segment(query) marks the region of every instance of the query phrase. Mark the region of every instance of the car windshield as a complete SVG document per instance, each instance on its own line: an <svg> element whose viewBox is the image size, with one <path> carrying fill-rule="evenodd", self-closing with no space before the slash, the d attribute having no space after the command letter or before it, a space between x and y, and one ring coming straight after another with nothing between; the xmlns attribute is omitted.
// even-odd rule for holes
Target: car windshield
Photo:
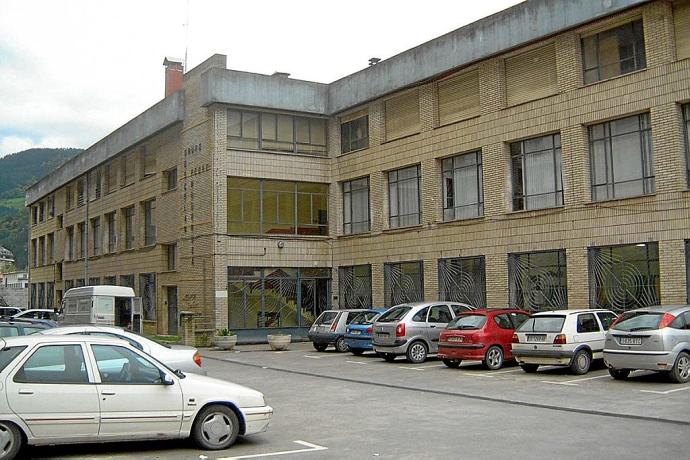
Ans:
<svg viewBox="0 0 690 460"><path fill-rule="evenodd" d="M378 312L371 311L367 312L363 312L356 315L352 320L350 324L357 325L368 325L373 323L380 314Z"/></svg>
<svg viewBox="0 0 690 460"><path fill-rule="evenodd" d="M663 317L663 312L628 312L630 313L625 313L622 320L611 327L611 329L633 332L633 331L657 329L660 322Z"/></svg>
<svg viewBox="0 0 690 460"><path fill-rule="evenodd" d="M459 330L468 329L481 329L486 322L486 316L479 314L463 314L448 324L447 329L461 329Z"/></svg>
<svg viewBox="0 0 690 460"><path fill-rule="evenodd" d="M332 324L334 320L337 316L339 312L327 311L318 316L320 317L314 322L319 325L323 324L324 325L328 325Z"/></svg>
<svg viewBox="0 0 690 460"><path fill-rule="evenodd" d="M408 306L399 306L395 307L381 315L377 321L378 322L396 322L402 319L412 308Z"/></svg>
<svg viewBox="0 0 690 460"><path fill-rule="evenodd" d="M562 315L555 315L553 316L535 316L527 320L518 328L517 332L546 332L544 333L561 332L566 317Z"/></svg>

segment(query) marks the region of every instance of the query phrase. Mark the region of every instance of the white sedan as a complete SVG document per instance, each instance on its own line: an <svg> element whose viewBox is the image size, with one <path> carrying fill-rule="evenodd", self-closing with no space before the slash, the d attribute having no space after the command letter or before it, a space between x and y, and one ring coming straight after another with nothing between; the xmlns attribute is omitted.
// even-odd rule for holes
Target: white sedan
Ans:
<svg viewBox="0 0 690 460"><path fill-rule="evenodd" d="M55 335L69 335L80 334L115 338L127 341L133 346L152 356L172 369L178 369L184 372L206 375L205 369L203 369L201 357L196 348L182 345L176 345L170 346L161 344L142 336L114 326L78 325L44 329L40 334Z"/></svg>
<svg viewBox="0 0 690 460"><path fill-rule="evenodd" d="M0 398L0 460L14 459L24 443L35 445L121 441L191 437L202 449L215 450L229 448L237 438L266 431L274 409L266 404L262 393L236 384L208 377L175 371L122 340L80 335L55 336L39 335L0 339L0 384L5 397Z"/></svg>

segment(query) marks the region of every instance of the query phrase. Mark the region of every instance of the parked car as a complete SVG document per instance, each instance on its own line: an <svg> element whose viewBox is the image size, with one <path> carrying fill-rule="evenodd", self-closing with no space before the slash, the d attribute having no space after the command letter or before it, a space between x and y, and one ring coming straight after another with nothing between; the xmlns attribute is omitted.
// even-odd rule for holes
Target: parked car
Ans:
<svg viewBox="0 0 690 460"><path fill-rule="evenodd" d="M18 320L11 319L0 321L0 337L9 337L29 335L46 330L54 326L47 324L43 321L33 320Z"/></svg>
<svg viewBox="0 0 690 460"><path fill-rule="evenodd" d="M469 305L455 302L431 301L402 304L392 307L378 318L374 325L374 334L373 343L374 351L382 355L385 360L391 362L399 355L405 355L411 363L421 363L425 361L430 353L437 353L440 333L446 327L448 323L461 313L475 309Z"/></svg>
<svg viewBox="0 0 690 460"><path fill-rule="evenodd" d="M360 355L369 350L373 350L373 345L372 341L373 335L373 323L388 309L382 308L374 308L374 309L363 311L355 316L347 327L345 335L345 342L350 352L356 355Z"/></svg>
<svg viewBox="0 0 690 460"><path fill-rule="evenodd" d="M611 376L616 379L626 379L632 370L649 370L666 373L672 382L683 383L690 381L690 305L682 306L656 306L629 311L622 314L613 324L607 333L603 356Z"/></svg>
<svg viewBox="0 0 690 460"><path fill-rule="evenodd" d="M37 319L50 320L54 321L57 317L57 315L53 309L28 309L15 314L16 315L11 316L16 319Z"/></svg>
<svg viewBox="0 0 690 460"><path fill-rule="evenodd" d="M0 316L5 317L10 317L14 315L22 312L22 309L15 307L0 307Z"/></svg>
<svg viewBox="0 0 690 460"><path fill-rule="evenodd" d="M201 448L210 450L227 449L239 437L266 431L273 411L260 392L225 381L172 370L151 356L123 341L109 338L80 335L58 336L36 334L0 340L0 379L4 395L0 400L0 427L3 459L13 459L23 444L42 445L159 439L175 439L191 437Z"/></svg>
<svg viewBox="0 0 690 460"><path fill-rule="evenodd" d="M318 351L323 353L329 345L333 344L338 352L347 352L348 348L344 337L347 326L356 315L365 310L361 309L345 309L343 310L326 310L315 320L308 333L308 337L312 342L314 348Z"/></svg>
<svg viewBox="0 0 690 460"><path fill-rule="evenodd" d="M581 309L579 310L562 310L536 313L516 330L512 342L512 352L523 371L530 373L536 372L540 365L569 366L571 372L579 375L587 373L593 360L603 358L605 333L616 318L616 314L608 310L594 309Z"/></svg>
<svg viewBox="0 0 690 460"><path fill-rule="evenodd" d="M107 337L124 340L136 348L145 352L173 369L178 369L184 372L206 375L206 371L202 366L201 356L196 348L190 346L161 344L145 337L125 330L121 328L112 326L80 325L78 326L67 326L44 330L41 334L54 335L73 335L77 334Z"/></svg>
<svg viewBox="0 0 690 460"><path fill-rule="evenodd" d="M448 324L447 328L440 333L438 358L442 359L445 365L452 368L457 368L463 360L480 360L488 369L493 370L501 368L506 360L513 360L511 342L515 329L531 316L528 312L517 309L495 309L480 309L461 314Z"/></svg>

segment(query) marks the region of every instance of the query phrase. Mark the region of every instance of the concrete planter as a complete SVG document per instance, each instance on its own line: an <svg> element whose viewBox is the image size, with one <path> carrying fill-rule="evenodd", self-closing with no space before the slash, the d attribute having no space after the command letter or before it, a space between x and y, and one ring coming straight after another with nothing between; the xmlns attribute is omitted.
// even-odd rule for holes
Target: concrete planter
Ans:
<svg viewBox="0 0 690 460"><path fill-rule="evenodd" d="M216 347L222 350L232 350L235 346L237 342L237 335L231 335L229 336L214 336L214 342Z"/></svg>
<svg viewBox="0 0 690 460"><path fill-rule="evenodd" d="M280 335L267 335L267 338L270 348L275 351L282 350L286 350L291 342L291 335L287 334L282 334Z"/></svg>

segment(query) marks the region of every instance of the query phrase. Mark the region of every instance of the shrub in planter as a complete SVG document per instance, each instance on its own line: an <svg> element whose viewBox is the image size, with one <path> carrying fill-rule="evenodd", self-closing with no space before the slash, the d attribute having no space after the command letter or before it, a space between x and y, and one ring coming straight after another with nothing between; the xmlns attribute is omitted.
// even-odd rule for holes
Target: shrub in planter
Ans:
<svg viewBox="0 0 690 460"><path fill-rule="evenodd" d="M214 342L217 348L224 350L232 350L237 342L237 335L233 332L229 331L226 327L218 330L214 338Z"/></svg>

